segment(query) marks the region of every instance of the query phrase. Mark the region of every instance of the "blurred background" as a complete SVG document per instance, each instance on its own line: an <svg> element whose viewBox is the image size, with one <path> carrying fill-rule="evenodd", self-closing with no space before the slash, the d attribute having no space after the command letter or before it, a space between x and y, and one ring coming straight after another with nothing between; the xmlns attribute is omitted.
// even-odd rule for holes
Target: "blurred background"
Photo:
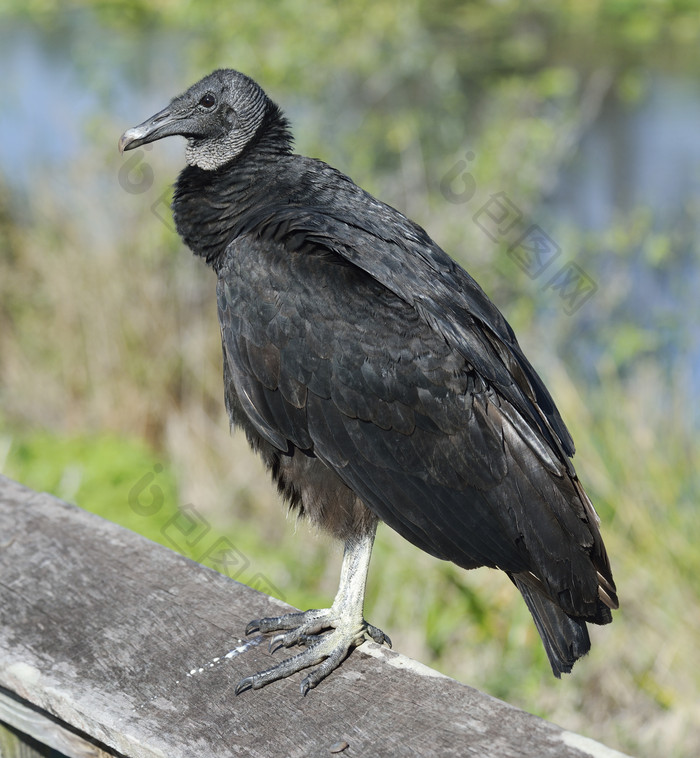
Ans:
<svg viewBox="0 0 700 758"><path fill-rule="evenodd" d="M395 648L463 681L571 729L638 756L700 756L700 476L698 464L700 361L700 76L700 15L694 0L474 0L433 0L259 3L254 0L82 2L0 0L0 348L0 471L36 489L48 490L302 608L328 606L338 583L340 548L286 515L266 475L240 435L230 436L223 402L214 274L184 248L174 231L169 210L171 186L184 163L183 141L169 140L119 156L117 138L217 66L248 72L283 108L293 123L297 152L322 158L418 222L481 283L515 328L525 352L547 382L577 443L576 468L600 514L622 605L610 627L592 629L593 651L561 682L553 678L529 613L506 577L486 569L468 573L429 558L383 527L372 561L366 617L391 635Z"/></svg>

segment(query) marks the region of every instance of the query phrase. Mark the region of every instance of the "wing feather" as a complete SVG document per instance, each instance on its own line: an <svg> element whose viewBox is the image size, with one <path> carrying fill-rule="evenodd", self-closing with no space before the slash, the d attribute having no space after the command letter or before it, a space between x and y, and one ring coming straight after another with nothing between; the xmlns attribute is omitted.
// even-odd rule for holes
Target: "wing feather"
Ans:
<svg viewBox="0 0 700 758"><path fill-rule="evenodd" d="M294 446L322 460L381 519L423 550L467 568L479 565L497 566L516 576L531 575L538 588L571 613L587 617L597 614L599 581L591 567L592 557L605 578L610 572L592 511L559 444L552 446L550 428L537 423L503 392L499 383L511 354L503 347L469 359L411 305L358 267L335 265L326 252L315 256L308 245L299 253L252 236L235 244L227 266L221 270L218 290L223 346L228 373L245 415L260 435L284 454ZM471 319L474 350L483 351L494 341ZM499 366L485 377L476 367L481 361L498 361ZM517 364L518 383L529 382L526 369Z"/></svg>

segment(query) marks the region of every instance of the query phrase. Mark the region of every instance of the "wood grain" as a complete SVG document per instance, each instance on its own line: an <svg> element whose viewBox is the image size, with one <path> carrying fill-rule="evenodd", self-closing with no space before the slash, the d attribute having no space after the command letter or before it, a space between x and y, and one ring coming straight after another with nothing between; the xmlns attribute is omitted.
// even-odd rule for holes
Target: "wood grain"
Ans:
<svg viewBox="0 0 700 758"><path fill-rule="evenodd" d="M125 755L134 758L224 758L228 756L450 756L566 758L621 755L433 671L397 653L368 642L316 689L303 698L298 691L302 674L237 697L232 693L240 678L273 663L265 644L253 645L245 653L226 658L227 653L244 644L244 628L251 618L279 614L284 604L236 582L129 531L46 494L38 494L0 476L0 687L5 689L0 719L71 756Z"/></svg>

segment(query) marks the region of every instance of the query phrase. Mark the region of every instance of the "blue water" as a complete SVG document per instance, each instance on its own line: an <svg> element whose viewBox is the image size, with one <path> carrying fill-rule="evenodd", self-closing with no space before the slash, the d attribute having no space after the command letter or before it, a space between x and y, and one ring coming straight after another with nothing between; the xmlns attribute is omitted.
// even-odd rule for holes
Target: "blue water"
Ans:
<svg viewBox="0 0 700 758"><path fill-rule="evenodd" d="M562 216L574 220L581 228L602 231L611 225L619 215L640 206L653 207L658 225L670 227L678 221L685 203L692 199L700 201L700 140L697 135L700 124L700 82L690 79L657 77L649 82L646 96L636 105L624 107L610 97L593 127L583 138L571 166L562 173L557 189L559 200L555 205Z"/></svg>
<svg viewBox="0 0 700 758"><path fill-rule="evenodd" d="M609 319L621 317L647 331L655 357L694 399L700 390L700 311L697 294L700 290L700 119L700 83L697 79L660 77L649 79L646 94L635 106L625 107L611 97L590 130L584 136L571 163L562 170L557 186L547 205L560 224L570 222L585 231L600 235L601 250L605 253L605 232L617 222L633 217L635 209L645 209L650 219L650 228L631 257L604 259L595 275L604 286L607 276L628 281L623 305L611 313L592 310L582 317L581 328L604 336ZM651 234L663 235L672 241L667 261L655 266L643 252ZM583 341L593 362L605 349L605 339ZM700 422L700 410L692 403L694 422Z"/></svg>
<svg viewBox="0 0 700 758"><path fill-rule="evenodd" d="M176 55L182 48L182 40L172 33L145 33L135 38L133 33L101 28L83 13L64 13L62 25L48 29L26 24L0 26L0 64L5 75L0 78L0 169L2 177L22 189L39 172L46 175L77 157L91 132L108 124L117 131L132 125L136 114L150 115L159 93L175 93L182 85L185 64ZM115 146L120 131L105 134L105 141Z"/></svg>

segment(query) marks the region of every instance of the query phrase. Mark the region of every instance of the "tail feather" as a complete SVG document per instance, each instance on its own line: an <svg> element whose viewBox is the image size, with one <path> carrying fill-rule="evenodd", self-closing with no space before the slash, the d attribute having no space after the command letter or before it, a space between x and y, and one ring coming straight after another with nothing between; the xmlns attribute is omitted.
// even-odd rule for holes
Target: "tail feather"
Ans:
<svg viewBox="0 0 700 758"><path fill-rule="evenodd" d="M547 654L554 675L559 679L562 673L570 673L575 662L589 651L591 645L585 621L570 617L545 595L524 583L518 576L514 574L511 578L521 593L531 613Z"/></svg>

